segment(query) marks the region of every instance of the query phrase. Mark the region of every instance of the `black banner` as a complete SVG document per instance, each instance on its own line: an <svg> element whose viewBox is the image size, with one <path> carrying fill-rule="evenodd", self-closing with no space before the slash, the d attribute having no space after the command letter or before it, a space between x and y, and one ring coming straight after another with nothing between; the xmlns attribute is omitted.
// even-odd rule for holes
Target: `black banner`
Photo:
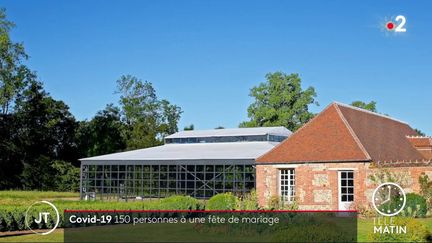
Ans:
<svg viewBox="0 0 432 243"><path fill-rule="evenodd" d="M357 238L357 216L355 212L266 211L65 211L64 218L65 222L64 241L69 242L355 242Z"/></svg>

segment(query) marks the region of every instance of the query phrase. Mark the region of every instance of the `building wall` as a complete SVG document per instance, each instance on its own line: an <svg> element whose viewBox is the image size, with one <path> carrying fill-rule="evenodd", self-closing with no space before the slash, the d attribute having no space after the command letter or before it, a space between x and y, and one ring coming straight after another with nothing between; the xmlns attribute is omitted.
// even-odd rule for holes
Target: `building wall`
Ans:
<svg viewBox="0 0 432 243"><path fill-rule="evenodd" d="M338 210L338 170L354 170L354 205L368 205L371 201L373 191L377 185L373 181L369 179L369 175L376 174L380 170L376 168L371 168L370 163L311 163L307 164L282 164L256 165L256 188L260 206L266 206L272 196L278 196L279 192L279 170L285 168L295 168L295 186L296 200L301 210ZM419 192L418 178L422 172L426 172L432 180L432 167L423 167L409 167L387 168L390 172L396 172L403 174L406 182L405 192Z"/></svg>

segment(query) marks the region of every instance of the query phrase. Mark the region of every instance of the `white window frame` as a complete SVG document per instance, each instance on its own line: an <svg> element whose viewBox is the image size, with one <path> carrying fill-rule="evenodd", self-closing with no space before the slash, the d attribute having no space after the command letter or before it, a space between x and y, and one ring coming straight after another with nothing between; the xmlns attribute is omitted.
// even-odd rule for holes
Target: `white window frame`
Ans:
<svg viewBox="0 0 432 243"><path fill-rule="evenodd" d="M295 169L293 168L282 168L284 169L279 169L279 185L278 183L280 200L284 203L290 203L294 202L295 198Z"/></svg>
<svg viewBox="0 0 432 243"><path fill-rule="evenodd" d="M339 201L343 203L350 203L354 201L355 199L354 171L350 170L343 170L339 172L339 181L340 185L339 196ZM352 178L348 178L348 173L350 173L352 174ZM350 186L348 182L349 180L352 181L352 185ZM345 174L346 172L346 176L344 179L342 174ZM342 184L343 180L347 183L344 185ZM344 188L346 191L344 194L342 191ZM352 200L349 200L349 196L352 196ZM345 195L347 199L343 200L343 199ZM352 192L349 192L349 189L352 189Z"/></svg>

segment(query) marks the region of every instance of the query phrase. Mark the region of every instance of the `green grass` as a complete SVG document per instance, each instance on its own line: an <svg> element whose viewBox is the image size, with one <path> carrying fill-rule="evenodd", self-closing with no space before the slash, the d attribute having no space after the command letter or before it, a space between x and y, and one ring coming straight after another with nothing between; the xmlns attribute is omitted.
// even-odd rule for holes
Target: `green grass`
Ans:
<svg viewBox="0 0 432 243"><path fill-rule="evenodd" d="M63 242L63 229L56 229L54 232L48 235L40 235L32 234L17 236L4 237L0 237L0 242Z"/></svg>
<svg viewBox="0 0 432 243"><path fill-rule="evenodd" d="M0 206L24 206L29 205L33 202L41 200L46 200L50 201L57 200L79 200L79 193L73 192L63 192L43 191L45 192L37 191L0 191Z"/></svg>

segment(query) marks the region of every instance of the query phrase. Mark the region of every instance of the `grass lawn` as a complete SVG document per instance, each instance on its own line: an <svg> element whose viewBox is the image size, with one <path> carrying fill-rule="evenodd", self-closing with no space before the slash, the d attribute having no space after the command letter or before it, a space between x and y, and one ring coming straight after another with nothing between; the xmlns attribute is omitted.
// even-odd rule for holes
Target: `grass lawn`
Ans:
<svg viewBox="0 0 432 243"><path fill-rule="evenodd" d="M38 191L0 191L0 206L28 206L32 203L36 201L45 200L49 201L58 200L79 200L79 193L71 192L60 192L46 191L42 192Z"/></svg>

